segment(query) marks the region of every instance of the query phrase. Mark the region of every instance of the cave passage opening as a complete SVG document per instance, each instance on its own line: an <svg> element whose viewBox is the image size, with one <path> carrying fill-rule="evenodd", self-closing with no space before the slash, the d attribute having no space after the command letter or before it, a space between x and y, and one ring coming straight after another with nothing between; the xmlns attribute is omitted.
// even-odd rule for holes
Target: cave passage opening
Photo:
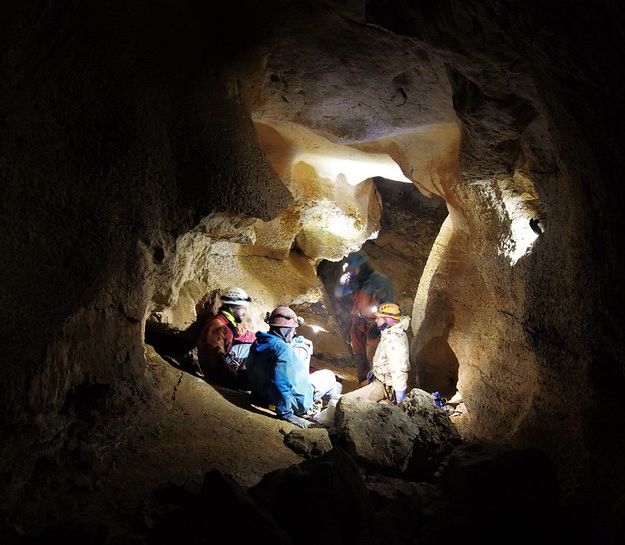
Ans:
<svg viewBox="0 0 625 545"><path fill-rule="evenodd" d="M245 326L252 331L267 330L262 316L277 305L288 305L307 321L299 330L314 342L313 367L331 369L345 384L358 385L349 340L350 298L334 299L333 290L346 254L361 249L366 252L373 267L391 278L402 314L412 318L415 297L422 273L448 211L442 188L437 186L445 169L455 172L458 128L455 124L422 128L413 134L403 133L387 141L341 144L305 127L290 123L255 119L254 124L260 146L272 168L288 189L294 201L273 220L248 219L244 221L225 215L218 219L205 218L197 228L178 243L179 254L170 257L170 268L184 273L169 292L157 294L145 327L145 341L171 365L200 376L196 347L205 319L219 309L219 292L229 286L242 286L252 297L253 303ZM446 358L439 358L440 352L411 353L410 387L418 385L430 391L440 390L449 397L455 393L459 362L450 348ZM404 171L423 175L425 182L418 184L405 176ZM442 367L443 382L427 370ZM427 162L429 171L417 166Z"/></svg>
<svg viewBox="0 0 625 545"><path fill-rule="evenodd" d="M381 203L380 229L358 249L366 254L373 268L389 277L393 283L395 294L395 302L399 305L402 314L412 318L413 305L419 282L430 252L447 214L446 202L438 196L425 197L414 184L403 184L381 177L374 177L373 181ZM317 273L326 290L330 308L339 326L343 338L348 344L351 320L352 302L351 297L338 298L334 296L335 285L345 265L345 260L333 261L323 259L317 266ZM447 369L446 362L435 360L429 364L435 367L445 366L444 374L453 384L424 380L428 375L428 360L411 361L410 386L421 384L432 391L442 389L449 398L455 390L457 375L457 359L455 368ZM407 328L408 339L412 341L412 328Z"/></svg>

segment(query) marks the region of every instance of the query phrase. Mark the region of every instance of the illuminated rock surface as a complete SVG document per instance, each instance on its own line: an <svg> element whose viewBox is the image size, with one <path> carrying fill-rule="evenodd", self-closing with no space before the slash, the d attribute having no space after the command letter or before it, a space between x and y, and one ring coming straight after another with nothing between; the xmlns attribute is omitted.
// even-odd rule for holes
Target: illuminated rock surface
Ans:
<svg viewBox="0 0 625 545"><path fill-rule="evenodd" d="M265 2L255 7L231 3L219 17L207 3L174 1L154 7L135 2L94 5L13 4L4 11L1 24L0 178L2 185L0 300L3 304L1 413L3 426L1 531L2 543L64 535L108 544L146 538L161 508L150 505L153 492L166 481L199 495L204 474L212 468L232 475L239 486L251 487L269 472L302 460L282 443L281 423L241 394L222 391L168 364L144 339L151 334L183 339L225 286L241 285L254 297L249 327L260 330L264 312L283 302L291 305L308 320L302 331L316 343L315 367L329 366L354 388L343 317L325 291L342 257L363 244L376 268L392 276L403 311L411 316L411 359L420 387L462 397L465 412L455 421L464 439L494 440L513 448L542 448L559 480L569 536L608 539L622 512L624 483L622 398L624 393L623 194L622 8L606 3L590 6L470 2Z"/></svg>

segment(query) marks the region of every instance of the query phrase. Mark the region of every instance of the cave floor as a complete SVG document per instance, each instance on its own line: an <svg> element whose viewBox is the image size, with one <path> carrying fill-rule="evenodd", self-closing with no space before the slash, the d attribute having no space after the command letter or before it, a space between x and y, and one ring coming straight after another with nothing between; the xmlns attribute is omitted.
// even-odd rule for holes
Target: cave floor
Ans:
<svg viewBox="0 0 625 545"><path fill-rule="evenodd" d="M153 522L152 517L159 510L158 489L173 485L194 493L199 491L205 474L214 468L230 476L242 487L254 486L266 473L302 462L303 458L284 445L283 438L296 427L277 419L272 412L252 405L248 394L214 386L191 374L177 369L166 362L148 346L146 350L149 377L156 393L148 399L136 400L118 413L86 414L68 428L56 452L42 452L33 466L22 471L25 486L15 486L11 502L13 509L2 514L10 532L16 535L31 535L47 528L79 525L91 528L101 526L111 541L147 531ZM341 369L340 374L346 392L356 388L353 370Z"/></svg>

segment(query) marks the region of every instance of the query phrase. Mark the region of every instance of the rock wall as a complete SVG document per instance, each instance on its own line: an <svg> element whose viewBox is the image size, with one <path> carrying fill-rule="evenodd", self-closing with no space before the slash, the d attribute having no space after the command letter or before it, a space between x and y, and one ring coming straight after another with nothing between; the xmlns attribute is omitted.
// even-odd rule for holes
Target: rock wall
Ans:
<svg viewBox="0 0 625 545"><path fill-rule="evenodd" d="M114 384L126 380L140 385L145 367L142 344L144 318L161 266L175 250L177 240L214 210L271 219L292 201L258 146L253 125L244 109L226 96L214 82L210 64L203 61L207 47L185 5L166 4L155 10L141 3L116 2L92 7L76 4L73 9L36 2L27 6L13 5L2 24L5 49L0 67L3 85L1 150L2 206L2 306L11 317L2 331L2 419L11 422L62 405L67 392L84 381Z"/></svg>
<svg viewBox="0 0 625 545"><path fill-rule="evenodd" d="M378 214L370 182L357 189L344 186L367 179L311 160L294 162L290 153L306 131L349 158L375 155L426 194L444 197L450 214L420 281L413 312L413 359L458 363L459 387L469 411L465 434L544 448L558 465L568 501L607 511L625 484L619 404L623 394L623 249L622 50L620 30L625 19L622 8L605 2L575 8L567 3L456 2L270 2L245 11L232 4L220 18L205 4L172 0L155 6L139 1L54 6L45 1L9 5L2 18L0 176L2 180L0 298L7 317L0 337L2 348L2 423L36 423L34 416L57 411L81 384L103 384L122 391L150 394L142 342L147 315L166 324L188 325L203 291L248 280L266 303L312 304L322 291L311 266L323 257L335 259L370 236ZM330 208L338 219L361 220L352 239L316 238L309 226L316 212L318 233ZM341 186L344 206L334 206L330 198L306 199L306 190ZM280 128L284 146L273 155L263 129ZM293 275L297 282L287 288L274 286L275 276ZM360 202L347 214L349 190ZM298 136L285 140L285 126Z"/></svg>
<svg viewBox="0 0 625 545"><path fill-rule="evenodd" d="M380 1L368 3L369 21L444 49L455 110L463 124L460 180L446 191L451 223L440 236L440 248L429 262L428 286L421 284L413 322L417 344L412 345L415 357L442 333L460 364L459 386L471 414L470 433L545 448L559 465L566 496L592 498L597 511L607 510L622 489L625 472L618 455L620 440L612 444L609 429L622 427L622 417L612 401L623 394L622 344L619 340L623 297L617 271L623 271L622 253L614 239L622 221L623 192L618 181L624 155L612 132L621 126L621 46L613 46L624 11L603 2L589 10L582 6L572 10L561 1L547 5L531 2L522 9L507 2L481 3L424 2L418 6ZM614 468L610 476L601 476L602 463ZM521 217L526 217L526 227L519 231ZM526 255L521 250L534 237Z"/></svg>

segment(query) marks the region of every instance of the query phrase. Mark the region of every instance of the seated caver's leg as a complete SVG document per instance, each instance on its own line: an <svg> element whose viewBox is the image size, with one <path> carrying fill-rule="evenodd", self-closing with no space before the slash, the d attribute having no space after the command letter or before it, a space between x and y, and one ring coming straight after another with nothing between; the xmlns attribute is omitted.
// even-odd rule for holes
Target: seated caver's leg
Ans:
<svg viewBox="0 0 625 545"><path fill-rule="evenodd" d="M327 407L320 412L317 418L317 422L322 425L326 427L330 427L333 425L334 421L336 406L338 402L338 398L333 398L328 402Z"/></svg>
<svg viewBox="0 0 625 545"><path fill-rule="evenodd" d="M310 363L313 350L313 343L308 339L302 336L297 336L292 340L290 344L293 349L298 357L302 362L305 365L306 369L310 369Z"/></svg>
<svg viewBox="0 0 625 545"><path fill-rule="evenodd" d="M326 400L339 397L342 390L342 385L337 381L334 373L329 370L325 369L323 370L316 371L309 376L309 377L314 389L315 402L322 398Z"/></svg>
<svg viewBox="0 0 625 545"><path fill-rule="evenodd" d="M362 387L345 394L342 396L343 398L360 399L364 399L377 402L381 401L387 397L383 383L375 379L374 381Z"/></svg>
<svg viewBox="0 0 625 545"><path fill-rule="evenodd" d="M338 400L341 396L343 388L343 387L342 383L341 383L336 380L335 380L333 389L329 392L328 391L328 396L329 400Z"/></svg>
<svg viewBox="0 0 625 545"><path fill-rule="evenodd" d="M251 343L238 343L233 345L231 349L231 353L240 365L240 369L245 369L245 364L251 348Z"/></svg>

